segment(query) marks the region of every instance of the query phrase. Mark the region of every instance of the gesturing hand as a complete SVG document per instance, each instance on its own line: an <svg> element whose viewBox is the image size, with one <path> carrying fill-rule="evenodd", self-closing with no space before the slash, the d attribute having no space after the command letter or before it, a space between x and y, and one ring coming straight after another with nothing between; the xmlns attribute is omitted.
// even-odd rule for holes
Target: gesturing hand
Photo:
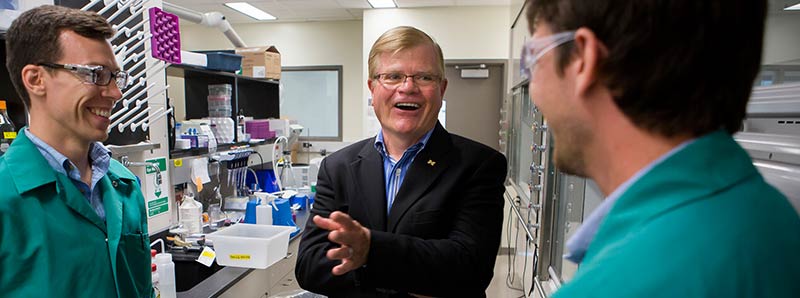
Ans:
<svg viewBox="0 0 800 298"><path fill-rule="evenodd" d="M324 218L318 215L313 217L313 222L319 227L330 231L328 238L332 242L340 244L341 247L328 250L326 256L332 260L342 260L341 264L334 267L331 272L335 275L342 275L358 268L366 263L370 246L370 230L364 227L359 223L347 214L339 211L334 211L328 218Z"/></svg>

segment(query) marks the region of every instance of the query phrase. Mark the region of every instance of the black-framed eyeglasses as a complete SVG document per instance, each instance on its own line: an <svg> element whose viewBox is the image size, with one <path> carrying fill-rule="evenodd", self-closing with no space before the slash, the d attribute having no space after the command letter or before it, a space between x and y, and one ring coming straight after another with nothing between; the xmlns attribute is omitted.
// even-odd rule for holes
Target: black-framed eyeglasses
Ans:
<svg viewBox="0 0 800 298"><path fill-rule="evenodd" d="M441 77L437 75L426 73L410 74L406 74L394 72L388 73L381 73L374 76L373 78L377 80L385 87L389 89L395 89L405 82L407 78L411 77L413 81L417 86L422 87L428 87L433 85L437 83L441 80Z"/></svg>
<svg viewBox="0 0 800 298"><path fill-rule="evenodd" d="M63 64L51 63L47 62L43 62L36 65L57 69L66 69L79 76L84 82L100 86L108 86L112 79L112 77L120 91L127 85L128 76L129 76L127 72L122 70L112 71L103 66L93 65Z"/></svg>

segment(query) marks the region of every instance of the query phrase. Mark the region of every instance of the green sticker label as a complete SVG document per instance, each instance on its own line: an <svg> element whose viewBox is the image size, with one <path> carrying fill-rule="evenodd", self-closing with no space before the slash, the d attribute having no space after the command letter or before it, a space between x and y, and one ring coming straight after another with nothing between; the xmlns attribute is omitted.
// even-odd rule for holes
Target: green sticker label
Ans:
<svg viewBox="0 0 800 298"><path fill-rule="evenodd" d="M152 217L159 214L166 213L168 210L168 200L167 196L162 198L156 199L148 202L148 217Z"/></svg>
<svg viewBox="0 0 800 298"><path fill-rule="evenodd" d="M162 172L166 171L166 158L159 158L155 159L148 160L145 162L152 163L157 163L160 171ZM146 173L149 174L155 173L155 172L151 167L147 167Z"/></svg>

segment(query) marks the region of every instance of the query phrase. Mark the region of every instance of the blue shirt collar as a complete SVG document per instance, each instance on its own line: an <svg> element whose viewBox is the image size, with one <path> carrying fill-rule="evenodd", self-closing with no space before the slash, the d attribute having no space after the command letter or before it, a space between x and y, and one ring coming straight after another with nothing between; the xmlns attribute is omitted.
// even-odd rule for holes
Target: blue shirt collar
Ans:
<svg viewBox="0 0 800 298"><path fill-rule="evenodd" d="M72 161L39 138L30 132L29 128L25 128L25 132L28 137L41 153L53 169L54 170L65 175L70 176L69 173L77 168ZM103 172L107 172L108 167L108 163L110 163L110 151L103 146L100 142L94 142L90 144L89 153L89 159L93 166L98 166L98 162L105 164Z"/></svg>
<svg viewBox="0 0 800 298"><path fill-rule="evenodd" d="M382 155L392 157L388 153L385 147L384 139L383 134L382 128L378 133L375 139L374 145L377 151ZM435 127L430 130L422 137L418 143L413 146L406 149L406 151L413 149L420 151L425 147L432 134L435 129Z"/></svg>
<svg viewBox="0 0 800 298"><path fill-rule="evenodd" d="M697 139L690 139L677 146L653 161L649 164L641 169L630 178L619 186L608 196L603 201L590 215L582 224L571 238L567 241L566 246L567 251L563 257L577 264L581 262L585 255L591 242L596 234L603 219L607 216L617 199L632 185L651 170L654 167L695 141Z"/></svg>
<svg viewBox="0 0 800 298"><path fill-rule="evenodd" d="M98 182L109 172L111 158L108 150L99 142L94 142L90 144L88 155L89 160L92 166L91 175L91 182L88 186L83 181L80 172L71 160L37 137L26 127L25 134L28 138L35 146L53 170L70 178L73 183L83 194L97 214L101 219L106 220L105 211L102 196L97 187Z"/></svg>

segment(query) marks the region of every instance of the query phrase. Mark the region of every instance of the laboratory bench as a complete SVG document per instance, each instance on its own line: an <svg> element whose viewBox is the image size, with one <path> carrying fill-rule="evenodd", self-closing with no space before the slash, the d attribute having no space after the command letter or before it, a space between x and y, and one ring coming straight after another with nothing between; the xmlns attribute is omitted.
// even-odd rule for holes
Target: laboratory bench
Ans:
<svg viewBox="0 0 800 298"><path fill-rule="evenodd" d="M185 277L193 278L213 272L214 273L187 290L177 292L177 297L182 298L207 297L262 297L274 294L272 290L280 286L281 282L289 278L294 279L293 269L295 265L301 235L304 231L309 209L303 209L296 212L296 223L301 231L289 239L288 255L276 263L265 269L256 269L219 266L215 261L211 268L203 266L190 257L183 258L179 254L175 254L174 261L176 265L176 284L181 280L182 273Z"/></svg>

